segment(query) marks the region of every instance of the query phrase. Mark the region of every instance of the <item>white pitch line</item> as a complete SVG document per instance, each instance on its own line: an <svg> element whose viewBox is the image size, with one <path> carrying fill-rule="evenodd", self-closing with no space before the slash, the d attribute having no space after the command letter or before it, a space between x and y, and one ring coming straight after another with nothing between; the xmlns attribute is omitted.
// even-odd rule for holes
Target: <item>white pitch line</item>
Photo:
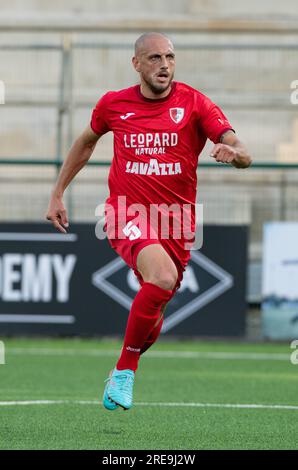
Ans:
<svg viewBox="0 0 298 470"><path fill-rule="evenodd" d="M255 404L229 404L225 403L221 404L215 403L183 403L185 402L179 403L170 402L168 403L162 402L160 403L140 402L135 405L144 406L155 406L178 407L189 407L212 408L225 408L248 409L279 409L294 410L298 410L298 405L277 405Z"/></svg>
<svg viewBox="0 0 298 470"><path fill-rule="evenodd" d="M175 358L196 359L208 359L231 360L243 360L290 361L290 354L278 353L256 353L221 352L217 352L181 351L149 351L144 357L177 359ZM7 354L20 355L61 356L78 356L113 357L119 355L120 349L116 350L84 349L77 349L31 348L6 348Z"/></svg>
<svg viewBox="0 0 298 470"><path fill-rule="evenodd" d="M147 407L179 407L202 408L215 408L250 409L269 409L292 410L298 410L298 406L294 405L266 404L241 404L219 403L213 403L171 402L136 402L134 406ZM51 405L94 405L101 406L101 402L94 400L32 400L30 401L0 401L0 406L18 406Z"/></svg>
<svg viewBox="0 0 298 470"><path fill-rule="evenodd" d="M33 400L29 401L0 401L0 406L19 406L36 405L40 405L59 404L67 404L69 403L65 400Z"/></svg>

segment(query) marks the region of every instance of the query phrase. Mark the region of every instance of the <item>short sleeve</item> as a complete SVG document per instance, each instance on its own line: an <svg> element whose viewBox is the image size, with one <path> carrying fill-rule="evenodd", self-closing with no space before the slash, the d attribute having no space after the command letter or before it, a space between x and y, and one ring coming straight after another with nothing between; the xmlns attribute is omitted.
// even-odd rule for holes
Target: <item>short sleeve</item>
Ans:
<svg viewBox="0 0 298 470"><path fill-rule="evenodd" d="M91 120L90 125L92 129L96 134L101 135L105 134L106 133L110 130L109 126L107 122L107 113L108 109L109 93L106 93L98 102L92 112Z"/></svg>
<svg viewBox="0 0 298 470"><path fill-rule="evenodd" d="M218 106L211 101L210 99L203 95L204 97L202 100L201 105L199 109L199 124L205 135L214 143L220 142L220 138L226 131L230 130L234 131L233 127L232 127L227 118Z"/></svg>

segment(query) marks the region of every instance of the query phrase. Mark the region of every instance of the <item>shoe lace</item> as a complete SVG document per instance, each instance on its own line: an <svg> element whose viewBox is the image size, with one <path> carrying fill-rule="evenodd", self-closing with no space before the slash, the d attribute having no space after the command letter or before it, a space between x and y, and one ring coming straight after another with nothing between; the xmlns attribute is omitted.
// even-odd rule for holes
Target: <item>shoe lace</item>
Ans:
<svg viewBox="0 0 298 470"><path fill-rule="evenodd" d="M133 377L129 375L124 374L122 375L118 374L120 375L117 375L117 382L120 389L122 391L125 393L131 393L133 382Z"/></svg>

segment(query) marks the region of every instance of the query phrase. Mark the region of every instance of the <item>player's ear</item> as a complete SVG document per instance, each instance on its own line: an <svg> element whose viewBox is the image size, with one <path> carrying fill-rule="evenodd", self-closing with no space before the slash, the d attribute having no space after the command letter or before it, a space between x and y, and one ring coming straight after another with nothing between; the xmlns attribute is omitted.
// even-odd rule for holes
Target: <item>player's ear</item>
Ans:
<svg viewBox="0 0 298 470"><path fill-rule="evenodd" d="M136 71L139 72L140 70L139 65L139 61L135 55L132 59L132 63Z"/></svg>

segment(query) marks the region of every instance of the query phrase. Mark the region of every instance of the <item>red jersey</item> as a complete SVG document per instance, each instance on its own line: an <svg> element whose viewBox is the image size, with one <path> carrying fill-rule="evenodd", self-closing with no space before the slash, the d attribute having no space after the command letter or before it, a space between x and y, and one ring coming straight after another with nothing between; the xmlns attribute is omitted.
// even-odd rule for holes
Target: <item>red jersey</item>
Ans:
<svg viewBox="0 0 298 470"><path fill-rule="evenodd" d="M190 206L191 232L195 231L194 226L197 179L196 171L199 156L208 138L215 143L219 142L222 134L232 128L224 114L209 98L186 84L173 81L171 91L167 97L159 99L148 99L141 94L139 84L123 90L107 92L100 100L92 112L91 127L96 134L102 135L109 131L114 133L114 154L109 175L109 185L110 195L106 202L116 208L119 196L126 196L126 205L141 204L145 206L166 204L168 207L174 204L180 207Z"/></svg>
<svg viewBox="0 0 298 470"><path fill-rule="evenodd" d="M139 203L147 205L151 203L183 204L188 203L194 204L196 199L197 178L196 173L198 158L208 138L215 143L219 143L221 135L232 127L223 113L210 99L198 91L183 83L173 82L171 91L167 97L159 99L148 99L141 94L139 84L123 90L107 92L100 100L92 112L91 127L96 134L102 135L109 131L114 133L114 157L111 165L109 177L110 202L119 195L126 195L128 204Z"/></svg>

